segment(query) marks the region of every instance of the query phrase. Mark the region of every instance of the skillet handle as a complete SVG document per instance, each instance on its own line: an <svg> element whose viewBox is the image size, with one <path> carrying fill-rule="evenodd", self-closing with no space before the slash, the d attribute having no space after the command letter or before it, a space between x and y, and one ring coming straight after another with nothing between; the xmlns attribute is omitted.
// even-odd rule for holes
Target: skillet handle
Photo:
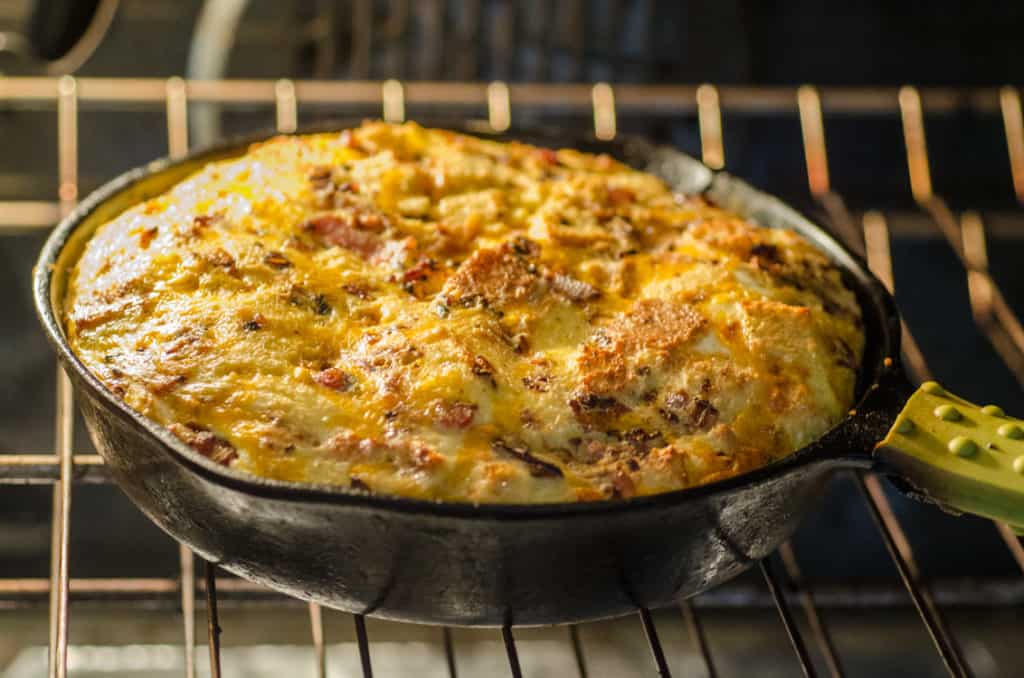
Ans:
<svg viewBox="0 0 1024 678"><path fill-rule="evenodd" d="M1007 523L1019 534L1024 534L1024 421L1006 416L1000 407L991 405L980 407L948 392L938 384L930 381L923 384L909 399L886 436L876 447L874 455L882 470L900 477L911 485L911 494L953 511L970 513Z"/></svg>

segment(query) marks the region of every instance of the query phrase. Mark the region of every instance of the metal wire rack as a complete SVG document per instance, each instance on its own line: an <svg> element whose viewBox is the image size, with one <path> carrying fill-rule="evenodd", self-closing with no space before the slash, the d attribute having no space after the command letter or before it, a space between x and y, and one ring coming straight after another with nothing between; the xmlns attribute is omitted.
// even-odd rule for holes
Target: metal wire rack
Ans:
<svg viewBox="0 0 1024 678"><path fill-rule="evenodd" d="M932 187L922 111L969 107L1002 115L1017 201L1024 203L1024 128L1019 91L1009 87L998 90L839 89L726 87L569 85L397 82L201 81L197 80L65 78L0 78L0 102L57 107L59 185L58 202L0 202L0 235L28 229L45 229L72 208L78 196L78 107L161 106L165 108L169 155L180 156L188 149L188 101L234 105L274 105L278 130L288 133L297 127L298 106L378 107L386 120L403 120L407 105L443 106L452 111L484 111L491 128L506 130L512 119L512 106L592 113L596 136L609 140L617 135L617 114L638 109L649 115L697 114L704 162L715 169L725 165L721 110L748 112L796 112L801 125L809 188L834 230L854 248L866 253L871 269L892 289L893 275L887 218L877 210L865 213L859 223L830 184L823 112L895 112L901 116L913 198L933 225L946 238L965 269L973 318L1014 375L1024 384L1024 330L988 270L984 221L978 212L966 212L958 219ZM74 453L72 392L67 377L58 369L54 453L0 455L0 483L53 485L50 579L0 579L0 600L25 600L49 595L49 676L61 678L68 674L69 595L99 597L128 594L181 599L186 677L196 676L196 591L205 594L211 676L220 676L218 597L258 597L266 590L238 579L217 579L215 565L206 562L202 580L198 582L193 554L181 546L179 579L71 579L67 559L74 483L109 481L100 456ZM758 566L800 666L807 677L818 673L810 647L822 658L828 676L843 677L843 666L815 600L833 593L811 590L804 581L794 548L788 543ZM876 476L866 472L854 478L904 585L950 676L970 676L970 669L915 558L914 550ZM697 608L688 600L679 607L691 641L709 677L719 675ZM640 608L637 613L659 676L671 674L652 612ZM318 676L327 674L323 616L319 606L309 603L309 620ZM352 616L363 676L372 676L371 648L363 615ZM928 378L929 368L914 338L904 326L904 346L908 363L919 378ZM522 676L514 629L500 629L511 676ZM575 625L567 631L578 675L587 677L587 660ZM993 525L1024 572L1024 547L1006 525ZM456 676L455 647L450 629L442 629L448 675ZM793 610L798 607L806 622L806 638Z"/></svg>

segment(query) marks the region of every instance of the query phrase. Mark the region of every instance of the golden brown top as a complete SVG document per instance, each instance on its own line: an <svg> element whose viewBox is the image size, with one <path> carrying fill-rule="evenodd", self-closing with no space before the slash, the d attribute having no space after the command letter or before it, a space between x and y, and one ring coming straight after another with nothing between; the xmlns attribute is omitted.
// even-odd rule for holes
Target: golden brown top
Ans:
<svg viewBox="0 0 1024 678"><path fill-rule="evenodd" d="M205 456L260 476L339 485L413 497L482 502L574 501L648 494L706 483L757 467L811 442L842 418L850 405L863 343L859 306L825 257L792 231L763 229L698 197L673 194L661 180L602 156L493 141L407 124L368 123L349 132L271 139L236 159L212 163L163 195L132 208L98 230L75 268L65 304L71 346L94 373L129 405L166 426Z"/></svg>

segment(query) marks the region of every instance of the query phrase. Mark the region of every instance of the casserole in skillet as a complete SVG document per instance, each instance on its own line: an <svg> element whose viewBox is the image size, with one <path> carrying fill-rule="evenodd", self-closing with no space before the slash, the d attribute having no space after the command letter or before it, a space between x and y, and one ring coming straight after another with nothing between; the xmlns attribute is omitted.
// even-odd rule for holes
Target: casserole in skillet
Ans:
<svg viewBox="0 0 1024 678"><path fill-rule="evenodd" d="M176 186L126 211L96 231L71 274L65 306L69 342L86 366L130 406L157 421L204 455L222 464L272 479L322 483L425 499L526 503L623 498L691 487L751 470L805 446L843 418L851 405L864 339L859 305L827 257L791 230L762 228L699 195L676 194L662 180L601 155L487 140L440 130L375 122L340 133L275 138L255 145L241 157L209 164Z"/></svg>
<svg viewBox="0 0 1024 678"><path fill-rule="evenodd" d="M765 227L794 231L830 260L856 298L865 337L852 408L833 428L800 449L757 468L688 488L624 498L539 503L438 501L366 491L339 484L275 479L243 471L213 451L226 449L218 433L193 439L191 448L161 424L127 405L124 395L100 380L71 347L66 292L82 256L100 227L169 190L209 164L244 156L263 136L223 144L176 160L161 160L127 172L85 198L49 236L34 272L34 297L41 324L73 386L76 400L107 470L134 503L159 526L203 558L248 579L298 597L348 611L407 621L465 625L528 625L582 621L666 605L726 581L776 549L821 496L827 480L838 469L875 470L892 476L902 489L956 511L976 513L1024 529L1024 424L993 406L977 407L930 382L913 392L899 362L900 319L891 296L860 260L821 228L778 200L723 172L714 172L677 150L625 135L608 142L568 130L520 129L489 137L500 140L528 139L545 147L570 147L608 154L662 178L675 192L697 197Z"/></svg>

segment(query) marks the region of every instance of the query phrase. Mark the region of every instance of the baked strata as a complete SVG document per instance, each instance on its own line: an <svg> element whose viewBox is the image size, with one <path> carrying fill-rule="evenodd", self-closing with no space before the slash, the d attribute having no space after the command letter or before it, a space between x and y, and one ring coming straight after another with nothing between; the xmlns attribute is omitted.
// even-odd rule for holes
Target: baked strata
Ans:
<svg viewBox="0 0 1024 678"><path fill-rule="evenodd" d="M65 305L67 337L84 364L120 398L214 461L263 477L341 486L408 497L473 502L562 502L634 497L704 484L762 466L811 442L844 417L850 405L864 341L859 305L828 259L793 231L762 228L701 198L673 193L662 180L601 155L492 141L411 124L370 123L340 133L282 137L254 145L243 156L210 164L162 195L138 205L96 230L71 275Z"/></svg>

